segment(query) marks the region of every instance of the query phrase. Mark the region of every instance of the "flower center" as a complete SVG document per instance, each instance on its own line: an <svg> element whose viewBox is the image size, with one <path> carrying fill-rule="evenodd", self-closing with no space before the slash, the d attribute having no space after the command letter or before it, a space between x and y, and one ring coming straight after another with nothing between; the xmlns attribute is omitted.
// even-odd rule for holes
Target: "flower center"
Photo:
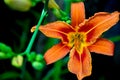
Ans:
<svg viewBox="0 0 120 80"><path fill-rule="evenodd" d="M83 50L83 47L86 46L86 37L85 33L81 32L72 32L68 34L68 38L69 42L68 41L68 46L72 47L76 47L74 48L78 51L77 52L81 54Z"/></svg>

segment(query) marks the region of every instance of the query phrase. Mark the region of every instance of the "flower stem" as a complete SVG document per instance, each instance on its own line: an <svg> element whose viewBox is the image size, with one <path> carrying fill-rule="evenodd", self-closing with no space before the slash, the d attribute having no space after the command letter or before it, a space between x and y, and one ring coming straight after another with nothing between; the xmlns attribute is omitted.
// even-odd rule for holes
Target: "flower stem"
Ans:
<svg viewBox="0 0 120 80"><path fill-rule="evenodd" d="M47 12L48 11L46 11L43 9L39 20L37 26L36 24L36 29L32 36L32 37L25 51L25 53L29 54L30 51L34 42L38 32L39 26L41 25L42 21L44 18Z"/></svg>
<svg viewBox="0 0 120 80"><path fill-rule="evenodd" d="M40 18L36 26L35 32L33 34L27 47L24 53L20 55L29 55L30 52L36 37L38 32L39 27L41 24L44 18L47 13L47 11L45 9L45 7L42 11ZM21 79L23 79L24 78L26 66L27 58L25 58L24 61L24 66L23 64L21 71L22 69L21 75Z"/></svg>

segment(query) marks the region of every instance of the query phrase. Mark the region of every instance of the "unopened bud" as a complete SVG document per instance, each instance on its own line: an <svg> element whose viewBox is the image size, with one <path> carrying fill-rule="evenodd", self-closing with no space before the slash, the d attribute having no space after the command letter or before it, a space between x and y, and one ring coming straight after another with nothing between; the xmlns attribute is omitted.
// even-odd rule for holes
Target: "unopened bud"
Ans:
<svg viewBox="0 0 120 80"><path fill-rule="evenodd" d="M6 57L6 54L4 52L0 52L0 59L2 59Z"/></svg>
<svg viewBox="0 0 120 80"><path fill-rule="evenodd" d="M14 57L13 57L12 61L12 65L18 68L22 66L23 62L23 56L19 55L18 55Z"/></svg>
<svg viewBox="0 0 120 80"><path fill-rule="evenodd" d="M35 60L37 61L41 61L43 58L44 57L40 54L37 54Z"/></svg>
<svg viewBox="0 0 120 80"><path fill-rule="evenodd" d="M32 65L34 69L39 70L43 70L41 69L45 66L40 62L35 61L31 63L33 64Z"/></svg>
<svg viewBox="0 0 120 80"><path fill-rule="evenodd" d="M4 0L4 1L11 9L24 12L24 11L28 11L32 6L32 4L31 0Z"/></svg>

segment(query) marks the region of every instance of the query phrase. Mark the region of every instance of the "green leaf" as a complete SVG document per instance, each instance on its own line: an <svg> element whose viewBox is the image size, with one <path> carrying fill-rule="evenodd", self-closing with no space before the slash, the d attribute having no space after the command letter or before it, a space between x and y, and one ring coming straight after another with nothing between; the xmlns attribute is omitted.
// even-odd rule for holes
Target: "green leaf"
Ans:
<svg viewBox="0 0 120 80"><path fill-rule="evenodd" d="M25 73L23 79L24 80L34 80L28 71L25 71Z"/></svg>
<svg viewBox="0 0 120 80"><path fill-rule="evenodd" d="M114 42L120 41L120 36L117 36L109 38L109 40L113 41Z"/></svg>
<svg viewBox="0 0 120 80"><path fill-rule="evenodd" d="M6 72L2 74L0 74L0 80L5 80L18 78L20 77L20 74L16 72L12 71L8 71L10 72Z"/></svg>

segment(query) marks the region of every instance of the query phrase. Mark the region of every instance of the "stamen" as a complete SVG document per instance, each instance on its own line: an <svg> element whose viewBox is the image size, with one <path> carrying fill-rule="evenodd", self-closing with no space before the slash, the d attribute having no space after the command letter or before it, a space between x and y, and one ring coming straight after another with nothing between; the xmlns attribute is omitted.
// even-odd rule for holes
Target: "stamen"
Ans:
<svg viewBox="0 0 120 80"><path fill-rule="evenodd" d="M84 46L86 46L86 37L85 33L81 32L72 32L68 34L68 39L69 41L68 46L72 47L75 46L75 47L78 52L78 53L82 53L81 52Z"/></svg>

